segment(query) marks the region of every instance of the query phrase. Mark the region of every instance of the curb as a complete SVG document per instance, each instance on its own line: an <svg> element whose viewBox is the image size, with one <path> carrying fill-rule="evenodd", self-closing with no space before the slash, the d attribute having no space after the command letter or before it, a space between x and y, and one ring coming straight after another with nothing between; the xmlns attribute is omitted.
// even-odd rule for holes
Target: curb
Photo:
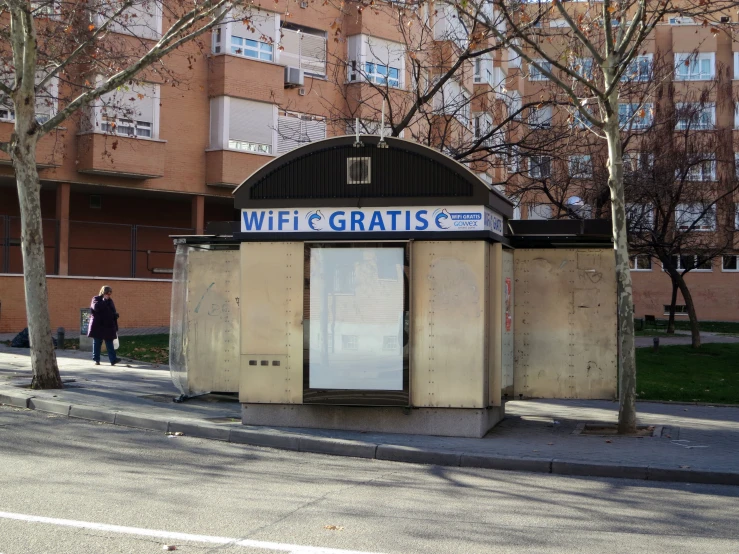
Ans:
<svg viewBox="0 0 739 554"><path fill-rule="evenodd" d="M186 436L275 449L418 464L553 474L566 476L618 478L665 482L729 485L739 486L739 472L699 470L658 465L633 466L574 460L507 456L457 452L320 437L306 437L282 433L272 433L246 429L225 428L192 420L175 419L171 421L128 413L110 411L90 406L74 405L13 392L0 392L0 405L29 409L91 421L96 421L143 430L182 434Z"/></svg>

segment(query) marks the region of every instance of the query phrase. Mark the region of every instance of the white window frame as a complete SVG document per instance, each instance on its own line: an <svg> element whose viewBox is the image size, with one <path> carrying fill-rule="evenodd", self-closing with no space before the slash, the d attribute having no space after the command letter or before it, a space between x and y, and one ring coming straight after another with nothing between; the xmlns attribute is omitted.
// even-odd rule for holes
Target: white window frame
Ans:
<svg viewBox="0 0 739 554"><path fill-rule="evenodd" d="M686 305L684 304L675 304L675 316L689 316ZM669 315L670 313L669 309L670 305L663 305L663 315Z"/></svg>
<svg viewBox="0 0 739 554"><path fill-rule="evenodd" d="M698 52L696 53L675 53L675 74L674 79L677 81L699 81L712 80L715 76L715 52ZM708 74L700 70L703 61L708 61L710 66L710 71Z"/></svg>
<svg viewBox="0 0 739 554"><path fill-rule="evenodd" d="M629 256L629 267L632 272L652 272L653 268L652 260L650 256L643 254L639 254L637 255ZM639 267L638 260L643 260L646 259L648 263L648 267Z"/></svg>
<svg viewBox="0 0 739 554"><path fill-rule="evenodd" d="M707 130L714 129L716 124L716 104L712 102L706 103L677 103L676 108L678 112L678 117L676 125L676 130ZM695 117L689 119L679 115L680 111L689 109Z"/></svg>
<svg viewBox="0 0 739 554"><path fill-rule="evenodd" d="M626 172L633 173L651 170L654 165L654 154L645 152L623 152L624 171Z"/></svg>
<svg viewBox="0 0 739 554"><path fill-rule="evenodd" d="M641 104L637 103L619 103L619 126L623 129L642 130L648 128L652 123L652 113L653 103L647 103ZM645 117L637 117L638 111L644 110ZM625 107L624 111L621 107Z"/></svg>
<svg viewBox="0 0 739 554"><path fill-rule="evenodd" d="M698 204L677 204L675 211L675 225L679 231L687 231L696 219L692 219L692 212L704 212L704 207L693 209L692 206L698 206ZM716 229L716 207L715 203L702 217L697 220L699 222L705 218L710 218L710 225L703 223L692 228L691 232L714 232ZM691 218L687 221L686 218Z"/></svg>
<svg viewBox="0 0 739 554"><path fill-rule="evenodd" d="M591 155L585 155L580 154L569 156L568 163L568 169L570 177L577 179L591 179L593 176L593 167ZM587 171L582 171L584 167Z"/></svg>
<svg viewBox="0 0 739 554"><path fill-rule="evenodd" d="M104 113L106 110L99 99L93 109L94 132L99 132L112 135L147 140L159 140L160 106L160 85L152 83L142 83L143 85L153 87L151 122L133 119L133 114L117 114L114 106L110 108L113 113L109 114ZM139 130L148 130L151 135L138 134ZM99 76L98 83L103 79ZM132 90L129 94L136 94Z"/></svg>
<svg viewBox="0 0 739 554"><path fill-rule="evenodd" d="M547 129L551 128L553 115L552 105L546 105L539 108L535 107L529 108L528 125L535 129Z"/></svg>
<svg viewBox="0 0 739 554"><path fill-rule="evenodd" d="M538 82L547 81L550 79L533 64L529 62L529 73L528 80L531 82ZM551 73L551 63L543 59L539 58L534 60L537 64L543 67Z"/></svg>
<svg viewBox="0 0 739 554"><path fill-rule="evenodd" d="M266 42L238 36L232 34L230 40L230 54L254 60L271 62L274 61L274 46ZM235 41L240 41L242 44L234 44Z"/></svg>
<svg viewBox="0 0 739 554"><path fill-rule="evenodd" d="M735 273L739 272L739 255L733 254L735 255L726 255L722 256L721 261L721 271L724 272ZM734 263L735 267L734 269L727 269L725 261L728 258L733 258Z"/></svg>
<svg viewBox="0 0 739 554"><path fill-rule="evenodd" d="M493 127L493 120L491 114L486 112L480 112L473 114L473 129L474 137L477 141L481 137L490 133ZM493 136L491 136L481 143L482 146L487 147L494 146L495 140Z"/></svg>
<svg viewBox="0 0 739 554"><path fill-rule="evenodd" d="M473 75L473 84L484 84L486 83L493 86L493 79L494 63L492 57L488 54L475 57L473 66L474 70Z"/></svg>
<svg viewBox="0 0 739 554"><path fill-rule="evenodd" d="M698 182L707 182L716 181L716 159L707 159L699 163L691 166L685 176L685 181ZM705 171L707 167L709 171ZM676 177L680 177L679 173Z"/></svg>
<svg viewBox="0 0 739 554"><path fill-rule="evenodd" d="M544 179L551 178L551 156L539 156L533 155L528 157L528 173L530 178L535 179ZM548 166L548 170L546 175L542 175L541 168L544 164L546 159ZM535 164L534 160L538 160Z"/></svg>
<svg viewBox="0 0 739 554"><path fill-rule="evenodd" d="M328 33L324 30L302 25L295 25L291 24L291 27L299 27L295 29L280 26L279 17L276 17L278 28L276 35L278 39L287 32L292 32L298 34L303 33L323 40L323 60L308 55L303 53L302 41L300 41L299 53L294 54L298 56L298 66L303 69L306 76L314 78L326 79L328 70ZM303 60L322 61L323 65L322 72L315 71L308 67L303 67ZM279 45L276 51L276 63L283 65L291 65L281 58L285 50L280 50ZM279 42L276 39L275 43Z"/></svg>
<svg viewBox="0 0 739 554"><path fill-rule="evenodd" d="M651 78L653 59L653 54L650 53L636 56L630 63L621 78L621 82L633 82L635 81L640 82L647 81ZM646 62L648 66L646 72L642 71L642 63Z"/></svg>
<svg viewBox="0 0 739 554"><path fill-rule="evenodd" d="M584 58L575 58L573 66L571 69L576 73L582 77L586 79L592 79L593 71L593 58L588 57Z"/></svg>
<svg viewBox="0 0 739 554"><path fill-rule="evenodd" d="M404 46L400 43L383 39L379 39L365 34L347 36L347 83L351 83L363 81L371 82L381 86L387 86L391 88L404 89L406 85L405 78L406 67L405 62L406 55ZM389 79L390 70L395 70L398 74L397 79ZM385 67L385 74L378 70Z"/></svg>
<svg viewBox="0 0 739 554"><path fill-rule="evenodd" d="M640 217L646 214L647 224L650 229L654 228L655 218L655 213L654 206L650 204L634 203L627 202L625 207L627 222L627 226L631 214L638 210Z"/></svg>
<svg viewBox="0 0 739 554"><path fill-rule="evenodd" d="M680 255L672 255L671 257L677 260L676 268L679 272L685 269L682 263L682 258L692 256L694 260L693 265L697 265L699 256L696 254L684 254ZM714 260L712 259L708 262L712 266L709 268L703 268L693 267L689 272L698 272L707 273L713 271ZM665 271L664 268L663 266L663 271Z"/></svg>

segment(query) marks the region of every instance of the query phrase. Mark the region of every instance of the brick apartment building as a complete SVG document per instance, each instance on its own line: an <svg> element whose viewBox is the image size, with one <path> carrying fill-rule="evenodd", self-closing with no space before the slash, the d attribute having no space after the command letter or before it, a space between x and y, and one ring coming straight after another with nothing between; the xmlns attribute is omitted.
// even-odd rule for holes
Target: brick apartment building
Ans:
<svg viewBox="0 0 739 554"><path fill-rule="evenodd" d="M412 73L402 31L392 9L357 9L351 1L345 6L279 0L259 8L246 23L235 18L214 30L205 56L192 44L169 56L166 64L185 77L177 87L153 83L135 85L129 91L112 93L39 141L38 154L52 325L76 329L80 311L102 284L112 284L124 327L168 326L173 250L170 234L202 234L207 221L236 220L231 193L243 180L270 160L303 144L352 132L354 119L359 117L366 132L378 131L382 103L372 92L371 84L385 84L393 101L401 103L423 77ZM540 92L541 80L511 57L499 52L464 64L434 102L446 127L467 141L475 138L494 118L495 104L505 93L523 98ZM0 153L0 332L16 331L25 326L20 245L20 221L13 171L6 154ZM722 63L739 79L739 44L692 23L669 21L659 26L650 48L679 55L698 50L701 70L687 79L711 80ZM735 255L688 276L700 319L739 320L739 261ZM669 280L655 263L634 270L636 313L662 315L671 293ZM452 6L441 4L423 13L432 22L436 67L447 67L461 41L453 36L460 29ZM553 217L552 209L538 202L521 204L520 218ZM474 162L469 165L486 183L503 182L502 170ZM8 139L13 127L13 111L0 105L0 140ZM153 40L167 23L159 11L145 16ZM719 109L714 120L717 127L739 128L732 113ZM464 99L461 110L445 112L445 98ZM108 107L108 102L129 105L128 116ZM427 130L406 132L407 140L419 135L437 136ZM414 122L416 131L424 122Z"/></svg>

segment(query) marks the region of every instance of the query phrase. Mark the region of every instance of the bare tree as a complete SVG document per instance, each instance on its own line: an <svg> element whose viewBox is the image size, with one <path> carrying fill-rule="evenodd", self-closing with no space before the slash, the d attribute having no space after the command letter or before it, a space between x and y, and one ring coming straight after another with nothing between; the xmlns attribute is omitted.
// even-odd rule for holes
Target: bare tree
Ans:
<svg viewBox="0 0 739 554"><path fill-rule="evenodd" d="M619 101L622 96L622 78L628 75L658 23L669 14L699 15L706 20L722 8L730 8L729 3L698 3L665 1L657 3L639 0L568 3L558 0L548 3L523 3L506 0L494 0L495 10L505 18L506 28L485 20L485 13L478 10L471 11L467 3L457 3L458 8L485 25L499 41L505 44L524 61L529 71L541 75L552 83L561 96L607 146L608 183L618 286L619 352L619 433L633 433L636 429L636 369L635 365L632 284L629 268L628 236L624 184L622 128L631 122L643 120L648 112L645 106L629 103L629 114L620 109ZM587 66L577 60L589 60Z"/></svg>
<svg viewBox="0 0 739 554"><path fill-rule="evenodd" d="M36 165L36 150L39 139L59 127L63 122L111 91L134 94L136 78L172 84L177 78L164 63L167 55L186 44L193 42L203 49L199 37L229 16L249 22L249 12L228 9L239 3L225 0L166 0L94 0L83 3L61 0L0 0L0 48L7 63L0 69L0 103L12 111L14 116L14 131L9 141L0 143L0 150L9 154L15 171L22 224L22 248L26 303L33 373L33 388L61 388L62 384L51 339L40 207L40 183ZM37 116L39 105L55 105L54 110L44 110L45 117ZM163 31L152 28L151 21L162 20Z"/></svg>

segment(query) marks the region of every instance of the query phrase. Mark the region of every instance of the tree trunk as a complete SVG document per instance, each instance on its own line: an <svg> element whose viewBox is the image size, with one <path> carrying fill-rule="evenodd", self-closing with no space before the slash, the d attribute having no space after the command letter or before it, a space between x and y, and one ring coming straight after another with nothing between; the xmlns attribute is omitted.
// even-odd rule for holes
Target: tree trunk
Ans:
<svg viewBox="0 0 739 554"><path fill-rule="evenodd" d="M688 312L691 330L692 348L700 348L701 342L699 326L694 304L692 298L692 296L684 279L684 275L678 273L677 282L686 305Z"/></svg>
<svg viewBox="0 0 739 554"><path fill-rule="evenodd" d="M671 302L670 306L668 323L666 333L670 334L674 334L675 330L675 314L677 298L678 286L677 282L674 277L670 274L672 285L672 289Z"/></svg>
<svg viewBox="0 0 739 554"><path fill-rule="evenodd" d="M624 195L622 145L618 119L618 93L614 92L609 99L610 115L604 129L608 146L609 186L611 199L612 225L616 264L619 359L619 405L618 428L619 434L636 433L636 375L634 329L634 319L632 284L629 261L627 227ZM610 80L606 76L606 84Z"/></svg>
<svg viewBox="0 0 739 554"><path fill-rule="evenodd" d="M24 132L23 125L17 119L16 124L16 140L11 153L16 178L21 217L22 231L21 238L27 320L31 350L31 360L33 376L32 389L46 389L63 388L54 350L49 312L40 199L40 184L36 164L36 134ZM16 117L24 117L20 114Z"/></svg>

